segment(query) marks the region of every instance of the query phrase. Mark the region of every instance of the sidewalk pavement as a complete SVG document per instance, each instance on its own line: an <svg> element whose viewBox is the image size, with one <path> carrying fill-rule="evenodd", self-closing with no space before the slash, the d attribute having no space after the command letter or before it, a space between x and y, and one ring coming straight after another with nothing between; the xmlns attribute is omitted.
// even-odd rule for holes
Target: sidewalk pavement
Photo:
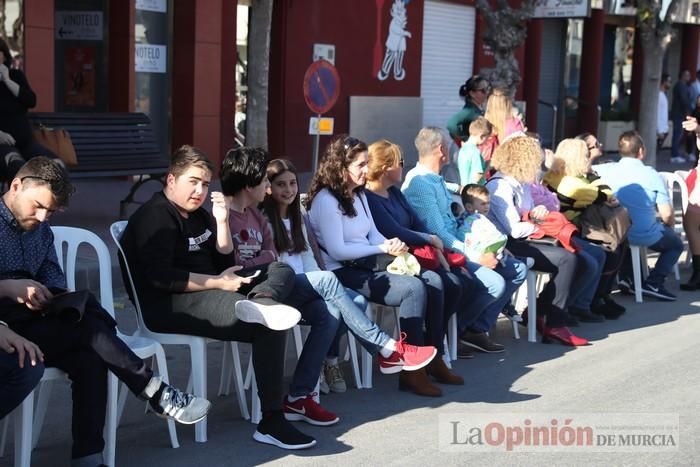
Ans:
<svg viewBox="0 0 700 467"><path fill-rule="evenodd" d="M618 320L580 326L576 333L593 341L590 346L575 349L556 344L546 345L513 339L509 321L501 320L491 336L507 346L504 354L479 354L475 359L454 361L455 371L466 378L466 386L442 386L444 394L441 398L425 398L397 391L398 377L379 375L375 364L374 389L354 389L350 367L345 365L348 393L322 396L322 403L342 419L333 427L298 426L319 440L316 447L306 451L289 452L254 442L251 437L255 427L240 417L235 395L217 396L223 346L220 342L209 346L208 371L209 397L214 406L209 418L209 440L206 444L194 443L194 427L178 426L180 449L170 449L166 423L157 417L143 414L144 404L129 396L117 439L117 466L137 466L320 465L546 465L700 465L698 442L700 408L697 395L700 379L696 355L700 318L700 293L679 292L677 282L671 278L667 287L680 297L675 304L649 300L637 305L630 296L618 299L629 311ZM465 445L458 453L447 452L438 445L439 415L457 416L479 413L518 413L527 416L539 413L577 414L582 413L671 413L680 415L679 449L668 452L598 453L584 450L576 453L471 452ZM51 224L79 226L93 231L106 241L116 260L108 231L110 223L118 218L119 202L131 185L125 180L81 180L77 182L78 191L68 211L55 214ZM55 383L41 437L32 457L32 466L69 466L70 448L70 386ZM187 349L169 346L166 351L172 383L184 389L189 375L189 359ZM133 315L117 269L113 273L118 321L127 333L133 328ZM10 430L10 440L0 467L14 465ZM159 186L156 182L146 185L139 198L147 199ZM89 267L85 279L91 283Z"/></svg>

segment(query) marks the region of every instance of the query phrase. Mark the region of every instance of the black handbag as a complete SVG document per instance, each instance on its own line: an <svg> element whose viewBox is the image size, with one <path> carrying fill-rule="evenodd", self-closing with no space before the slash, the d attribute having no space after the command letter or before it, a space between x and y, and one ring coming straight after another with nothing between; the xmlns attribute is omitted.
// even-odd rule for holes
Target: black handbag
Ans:
<svg viewBox="0 0 700 467"><path fill-rule="evenodd" d="M387 268L395 259L395 257L386 253L379 253L381 254L372 255L351 260L339 261L345 267L350 267L375 272L384 272Z"/></svg>

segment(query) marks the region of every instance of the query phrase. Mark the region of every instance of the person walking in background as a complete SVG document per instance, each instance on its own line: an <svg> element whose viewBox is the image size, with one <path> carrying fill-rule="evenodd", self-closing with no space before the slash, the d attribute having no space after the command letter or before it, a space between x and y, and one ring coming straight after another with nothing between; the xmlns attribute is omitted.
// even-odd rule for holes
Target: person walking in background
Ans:
<svg viewBox="0 0 700 467"><path fill-rule="evenodd" d="M668 134L668 127L669 113L667 93L671 86L671 76L667 73L663 73L661 79L658 98L657 121L657 139L658 147L661 148Z"/></svg>
<svg viewBox="0 0 700 467"><path fill-rule="evenodd" d="M683 131L682 124L686 116L690 114L692 107L690 84L690 71L684 70L679 74L679 78L673 89L671 113L673 123L672 134L671 162L675 164L680 164L687 161L680 153L680 147L683 136Z"/></svg>

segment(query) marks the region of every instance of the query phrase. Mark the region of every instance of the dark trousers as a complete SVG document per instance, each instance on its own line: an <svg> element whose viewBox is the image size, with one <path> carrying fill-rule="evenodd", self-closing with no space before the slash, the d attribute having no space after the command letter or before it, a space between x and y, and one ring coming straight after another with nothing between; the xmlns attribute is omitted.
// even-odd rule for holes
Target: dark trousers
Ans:
<svg viewBox="0 0 700 467"><path fill-rule="evenodd" d="M34 157L41 156L45 156L54 159L59 158L56 154L44 146L33 140L26 144L21 146L14 146L0 145L0 180L11 181L17 172L25 162Z"/></svg>
<svg viewBox="0 0 700 467"><path fill-rule="evenodd" d="M540 244L509 238L506 246L516 257L521 258L531 257L534 261L534 270L551 274L551 278L537 300L538 312L546 317L547 325L551 327L560 327L565 325L565 312L574 280L577 266L577 259L575 255L561 247Z"/></svg>
<svg viewBox="0 0 700 467"><path fill-rule="evenodd" d="M73 458L78 458L101 452L104 448L103 431L107 397L107 370L111 371L137 395L141 394L151 379L153 371L117 337L114 322L105 311L101 309L93 297L89 303L91 307L98 306L87 311L79 323L70 323L56 316L49 316L18 323L14 327L17 333L37 344L45 354L45 366L59 368L67 373L72 382L72 392L73 408L72 412Z"/></svg>
<svg viewBox="0 0 700 467"><path fill-rule="evenodd" d="M44 367L43 363L37 362L36 366L32 366L28 355L25 355L23 368L19 368L19 361L17 353L7 353L0 348L0 420L8 414L25 399L25 398L36 386L43 375Z"/></svg>
<svg viewBox="0 0 700 467"><path fill-rule="evenodd" d="M273 331L261 325L242 322L237 319L234 313L235 303L249 296L263 294L279 302L284 301L293 288L295 275L292 269L284 264L276 262L268 264L267 268L255 267L266 271L257 278L258 280L241 288L240 292L217 290L172 294L171 299L172 312L164 313L156 308L144 308L144 319L150 330L157 332L185 334L206 337L226 341L238 341L252 344L253 363L263 412L281 410L283 395L283 369L286 338L286 331Z"/></svg>

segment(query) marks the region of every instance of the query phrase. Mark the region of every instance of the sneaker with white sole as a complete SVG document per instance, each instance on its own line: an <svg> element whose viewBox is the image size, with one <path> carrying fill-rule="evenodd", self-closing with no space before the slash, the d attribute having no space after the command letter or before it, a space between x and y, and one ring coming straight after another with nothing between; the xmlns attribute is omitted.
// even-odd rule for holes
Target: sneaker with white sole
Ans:
<svg viewBox="0 0 700 467"><path fill-rule="evenodd" d="M669 292L665 289L663 285L656 286L645 282L642 286L642 293L665 301L674 301L678 298L675 295Z"/></svg>
<svg viewBox="0 0 700 467"><path fill-rule="evenodd" d="M325 380L327 384L330 391L337 393L344 393L347 389L347 385L343 375L342 371L338 365L332 365L325 361L323 371Z"/></svg>
<svg viewBox="0 0 700 467"><path fill-rule="evenodd" d="M402 371L412 371L420 369L428 365L437 353L437 349L432 346L416 346L405 343L406 333L402 332L400 340L396 342L396 349L390 356L385 358L379 353L379 365L381 373L386 374L393 374Z"/></svg>
<svg viewBox="0 0 700 467"><path fill-rule="evenodd" d="M326 383L324 372L325 364L321 369L319 377L319 390L322 394L326 395L330 393L330 389L327 382Z"/></svg>
<svg viewBox="0 0 700 467"><path fill-rule="evenodd" d="M619 278L617 282L618 286L618 287L622 293L632 295L635 293L634 284L633 280L626 278Z"/></svg>
<svg viewBox="0 0 700 467"><path fill-rule="evenodd" d="M257 297L247 300L241 300L235 303L235 314L237 318L244 322L261 324L266 327L273 330L286 330L291 328L297 324L301 318L300 312L294 308L287 305L281 304L268 297Z"/></svg>
<svg viewBox="0 0 700 467"><path fill-rule="evenodd" d="M195 396L184 392L167 384L163 384L162 390L157 401L155 397L150 399L148 405L149 409L161 417L175 420L179 423L184 424L193 424L198 422L205 418L211 407L211 403L207 399Z"/></svg>
<svg viewBox="0 0 700 467"><path fill-rule="evenodd" d="M333 413L325 409L313 399L316 393L313 393L292 402L285 396L283 408L285 419L291 421L303 421L310 424L318 426L329 426L335 424L339 421L339 417Z"/></svg>
<svg viewBox="0 0 700 467"><path fill-rule="evenodd" d="M283 449L294 450L310 448L316 444L316 440L312 437L305 434L296 429L285 417L282 411L275 411L264 414L262 419L258 425L253 437L257 441L261 443L273 445Z"/></svg>

